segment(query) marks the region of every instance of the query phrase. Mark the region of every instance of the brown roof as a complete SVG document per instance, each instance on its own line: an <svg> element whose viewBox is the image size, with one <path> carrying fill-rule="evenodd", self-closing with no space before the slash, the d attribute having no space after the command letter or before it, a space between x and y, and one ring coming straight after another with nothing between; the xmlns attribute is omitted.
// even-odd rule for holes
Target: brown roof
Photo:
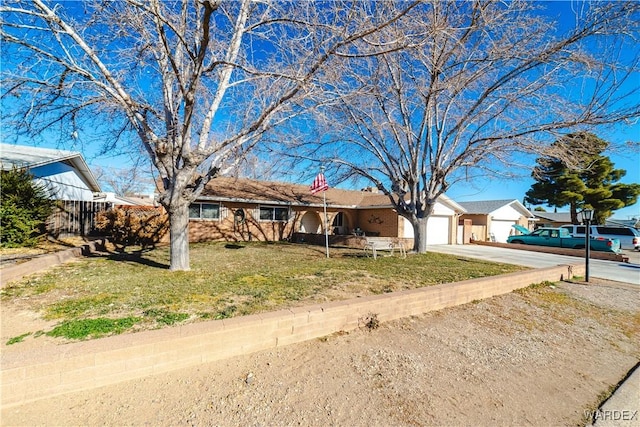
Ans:
<svg viewBox="0 0 640 427"><path fill-rule="evenodd" d="M323 192L311 194L309 185L303 185L279 182L261 181L239 178L216 177L209 182L200 196L198 200L232 201L250 203L258 203L281 204L303 206L323 206ZM388 198L385 194L370 191L344 190L330 187L326 192L327 205L333 207L352 208L393 207ZM455 211L464 212L464 208L443 194L438 200Z"/></svg>
<svg viewBox="0 0 640 427"><path fill-rule="evenodd" d="M204 200L222 200L244 202L266 202L274 204L289 204L307 206L321 206L323 202L323 193L310 194L310 186L279 182L260 181L238 178L217 177L211 180L204 189L199 199ZM369 191L345 190L330 187L326 192L327 205L345 207L352 207L391 206L388 197L381 193L373 193Z"/></svg>

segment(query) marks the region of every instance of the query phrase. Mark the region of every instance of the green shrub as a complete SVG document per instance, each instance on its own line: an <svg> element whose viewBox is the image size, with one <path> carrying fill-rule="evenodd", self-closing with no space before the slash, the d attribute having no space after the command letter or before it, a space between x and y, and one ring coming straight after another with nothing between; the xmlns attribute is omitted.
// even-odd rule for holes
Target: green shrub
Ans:
<svg viewBox="0 0 640 427"><path fill-rule="evenodd" d="M55 202L49 198L48 192L45 187L34 182L31 174L24 169L14 168L6 171L1 171L0 182L1 193L0 202L0 246L8 247L23 246L31 246L35 244L39 237L45 233L46 220L52 212Z"/></svg>
<svg viewBox="0 0 640 427"><path fill-rule="evenodd" d="M168 217L159 210L154 208L132 207L118 207L98 214L96 220L96 228L110 236L111 240L115 245L119 245L123 248L127 246L138 245L142 246L143 248L154 247L168 231Z"/></svg>

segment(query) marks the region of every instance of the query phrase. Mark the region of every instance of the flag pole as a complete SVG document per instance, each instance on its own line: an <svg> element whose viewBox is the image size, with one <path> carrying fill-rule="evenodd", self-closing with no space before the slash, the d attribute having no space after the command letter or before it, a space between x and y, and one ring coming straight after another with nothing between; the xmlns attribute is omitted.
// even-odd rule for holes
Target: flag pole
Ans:
<svg viewBox="0 0 640 427"><path fill-rule="evenodd" d="M325 226L325 239L326 253L326 257L329 258L329 253L328 232L328 220L326 206L326 191L327 190L323 191L323 199Z"/></svg>
<svg viewBox="0 0 640 427"><path fill-rule="evenodd" d="M316 177L313 182L310 188L311 193L315 195L319 191L323 191L323 208L324 218L323 222L325 235L326 257L329 258L329 250L328 227L327 205L326 198L326 190L329 188L324 175L325 166L320 166L320 173Z"/></svg>
<svg viewBox="0 0 640 427"><path fill-rule="evenodd" d="M326 197L326 188L323 192L323 205L325 229L325 240L326 254L326 258L330 257L329 253L328 232L328 218L327 214ZM324 173L325 167L321 165L321 173L325 174Z"/></svg>

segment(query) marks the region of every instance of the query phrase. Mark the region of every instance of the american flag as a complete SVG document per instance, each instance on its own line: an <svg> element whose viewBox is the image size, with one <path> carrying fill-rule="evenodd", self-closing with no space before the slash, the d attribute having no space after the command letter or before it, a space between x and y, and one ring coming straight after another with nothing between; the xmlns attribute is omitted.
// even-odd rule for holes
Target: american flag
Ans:
<svg viewBox="0 0 640 427"><path fill-rule="evenodd" d="M319 173L314 180L312 186L311 184L310 190L312 194L316 194L318 192L327 190L329 187L326 181L324 174L320 173Z"/></svg>

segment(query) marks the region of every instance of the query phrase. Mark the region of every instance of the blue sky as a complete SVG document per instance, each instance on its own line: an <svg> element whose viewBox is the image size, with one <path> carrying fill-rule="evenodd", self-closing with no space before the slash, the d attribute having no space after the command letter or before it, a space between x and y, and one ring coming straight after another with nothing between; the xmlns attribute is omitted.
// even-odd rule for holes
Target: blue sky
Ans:
<svg viewBox="0 0 640 427"><path fill-rule="evenodd" d="M522 201L525 193L535 181L529 175L529 171L522 171L520 179L501 180L488 178L482 181L477 180L471 185L460 183L450 189L447 194L457 201L495 200L502 199L517 199ZM624 148L617 148L603 153L613 161L616 168L626 170L628 174L619 182L626 183L640 183L640 152L631 150L628 146ZM624 147L625 143L630 141L640 143L640 122L621 124L614 127L603 127L590 130L594 134L618 147ZM557 19L565 29L574 24L573 20L565 18L572 16L572 9L580 6L580 2L570 1L549 1L544 4L547 13L551 19ZM613 217L621 219L627 219L633 217L640 218L640 202L634 205L615 211ZM636 76L633 84L640 85L640 76ZM557 209L561 212L568 211L568 207ZM535 158L530 159L530 165L534 166ZM548 211L552 212L554 208L545 207Z"/></svg>
<svg viewBox="0 0 640 427"><path fill-rule="evenodd" d="M525 193L535 181L528 175L529 171L525 170L521 172L521 178L505 180L486 178L486 180L475 180L472 186L464 183L458 183L446 193L457 202L484 200L515 199L522 201ZM640 183L640 153L632 151L627 147L603 152L613 161L617 169L623 169L627 171L626 176L619 182L626 183ZM631 141L640 142L640 122L628 125L619 125L613 130L606 128L594 129L593 133L617 146L624 146L625 142ZM640 202L634 205L615 211L613 216L619 219L640 218ZM559 212L568 212L568 207L558 209ZM543 206L547 211L552 212L554 208ZM534 166L535 159L531 158L530 165Z"/></svg>

